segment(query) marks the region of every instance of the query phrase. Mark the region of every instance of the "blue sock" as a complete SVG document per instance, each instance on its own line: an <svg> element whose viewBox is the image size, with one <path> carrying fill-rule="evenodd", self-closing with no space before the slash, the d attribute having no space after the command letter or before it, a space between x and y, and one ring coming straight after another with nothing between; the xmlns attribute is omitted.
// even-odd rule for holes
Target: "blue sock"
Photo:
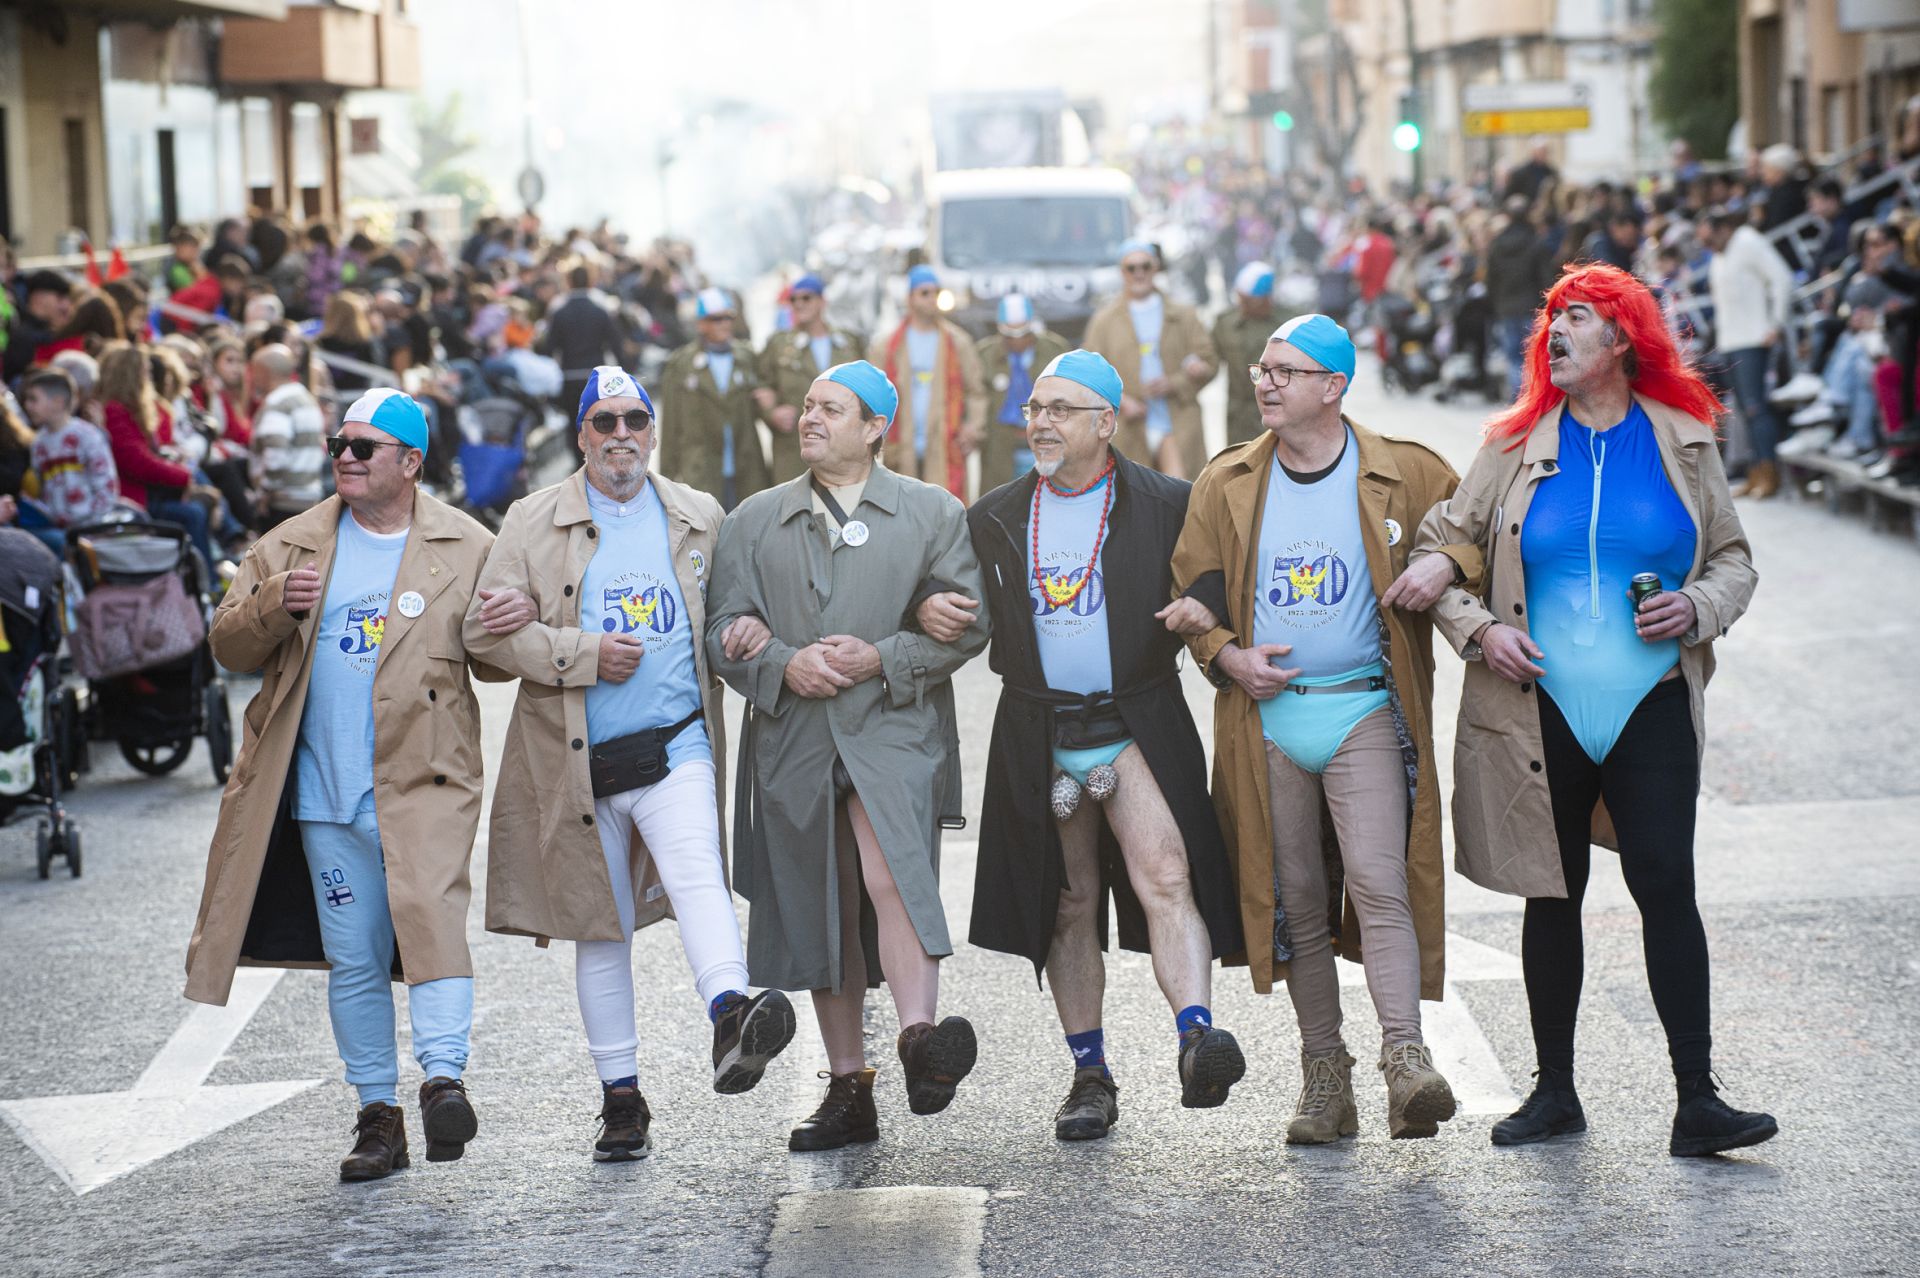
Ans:
<svg viewBox="0 0 1920 1278"><path fill-rule="evenodd" d="M1180 1010L1176 1017L1176 1034L1183 1036L1192 1028L1212 1028L1210 1009L1199 1005L1191 1005Z"/></svg>
<svg viewBox="0 0 1920 1278"><path fill-rule="evenodd" d="M707 1011L710 1023L716 1022L730 1001L737 999L745 1000L747 997L744 992L736 990L726 990L710 1001Z"/></svg>
<svg viewBox="0 0 1920 1278"><path fill-rule="evenodd" d="M602 1080L601 1084L604 1092L621 1087L629 1087L637 1089L637 1075L613 1080Z"/></svg>
<svg viewBox="0 0 1920 1278"><path fill-rule="evenodd" d="M1090 1030L1064 1036L1072 1053L1076 1069L1097 1067L1110 1078L1104 1051L1104 1031L1101 1027Z"/></svg>

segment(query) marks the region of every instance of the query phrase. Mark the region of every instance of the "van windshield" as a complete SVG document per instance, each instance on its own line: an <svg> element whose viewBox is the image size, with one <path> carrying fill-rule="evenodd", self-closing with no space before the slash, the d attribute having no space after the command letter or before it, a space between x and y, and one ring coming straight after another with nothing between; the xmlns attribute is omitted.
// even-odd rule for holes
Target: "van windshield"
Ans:
<svg viewBox="0 0 1920 1278"><path fill-rule="evenodd" d="M1100 266L1114 263L1129 232L1129 209L1126 200L1111 196L1031 196L957 200L944 203L940 209L941 259L946 266L961 269L978 269L1012 265L1051 266Z"/></svg>

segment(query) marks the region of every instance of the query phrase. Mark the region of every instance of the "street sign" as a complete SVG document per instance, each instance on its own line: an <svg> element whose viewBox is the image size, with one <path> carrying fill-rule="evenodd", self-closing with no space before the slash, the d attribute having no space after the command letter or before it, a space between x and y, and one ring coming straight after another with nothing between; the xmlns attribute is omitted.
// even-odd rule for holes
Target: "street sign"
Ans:
<svg viewBox="0 0 1920 1278"><path fill-rule="evenodd" d="M1591 128L1590 86L1581 82L1560 80L1466 85L1462 93L1462 133L1470 138L1537 133L1565 133Z"/></svg>
<svg viewBox="0 0 1920 1278"><path fill-rule="evenodd" d="M1463 114L1463 134L1468 137L1487 137L1521 134L1563 133L1586 130L1591 127L1591 111L1585 106L1579 107L1500 111L1468 111Z"/></svg>
<svg viewBox="0 0 1920 1278"><path fill-rule="evenodd" d="M529 209L534 208L544 196L544 180L540 170L529 166L520 173L517 183L517 190L523 206Z"/></svg>

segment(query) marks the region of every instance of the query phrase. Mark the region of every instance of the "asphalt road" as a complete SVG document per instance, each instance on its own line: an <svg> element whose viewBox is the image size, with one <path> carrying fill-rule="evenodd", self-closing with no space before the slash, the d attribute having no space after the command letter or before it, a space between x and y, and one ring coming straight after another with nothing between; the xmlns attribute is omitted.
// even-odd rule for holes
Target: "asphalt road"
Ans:
<svg viewBox="0 0 1920 1278"><path fill-rule="evenodd" d="M354 1113L328 1029L322 974L250 975L232 1014L197 1013L178 994L217 798L202 748L174 777L147 780L104 754L72 804L87 833L86 876L36 880L30 828L0 832L0 1267L8 1275L157 1274L1162 1274L1903 1274L1920 1272L1920 1134L1905 1072L1920 1055L1920 866L1916 865L1920 602L1915 545L1812 506L1779 500L1743 508L1762 578L1752 613L1719 648L1698 851L1700 895L1714 958L1716 1058L1731 1100L1778 1115L1780 1138L1725 1160L1675 1161L1664 1152L1673 1096L1632 910L1613 858L1598 856L1587 908L1588 970L1579 1049L1589 1134L1538 1148L1494 1150L1486 1130L1527 1086L1532 1057L1517 961L1521 905L1449 877L1452 988L1427 1025L1469 1110L1429 1142L1389 1142L1364 988L1345 986L1363 1128L1357 1141L1309 1151L1281 1143L1298 1085L1297 1036L1286 997L1255 997L1240 970L1216 973L1216 1018L1241 1038L1251 1071L1222 1110L1180 1109L1170 1018L1141 955L1110 961L1107 1025L1124 1118L1108 1141L1062 1147L1050 1127L1070 1067L1050 1002L1021 961L964 947L943 968L943 1006L975 1021L982 1061L946 1115L912 1118L891 1062L891 1002L869 1000L871 1052L881 1063L881 1142L853 1151L794 1157L784 1136L818 1099L821 1055L807 1028L752 1094L720 1098L710 1088L707 1026L670 924L638 939L642 1083L656 1117L657 1152L634 1166L591 1162L598 1094L575 1008L569 949L486 935L472 915L479 1002L470 1080L483 1128L463 1162L428 1166L416 1165L382 1184L336 1184ZM1350 407L1362 422L1430 440L1465 468L1481 411L1382 397L1364 370ZM981 661L958 677L969 796L976 812L995 682ZM973 848L964 832L946 844L944 893L957 937L969 910ZM1444 780L1460 675L1442 651L1436 715ZM489 764L497 757L511 689L484 690ZM1206 731L1211 693L1190 669L1186 688Z"/></svg>

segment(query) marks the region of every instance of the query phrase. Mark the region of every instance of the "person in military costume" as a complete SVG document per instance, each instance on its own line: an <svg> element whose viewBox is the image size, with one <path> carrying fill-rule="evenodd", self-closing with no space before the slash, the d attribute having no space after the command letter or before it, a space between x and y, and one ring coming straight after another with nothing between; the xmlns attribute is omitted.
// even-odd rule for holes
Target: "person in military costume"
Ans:
<svg viewBox="0 0 1920 1278"><path fill-rule="evenodd" d="M997 333L983 338L975 345L988 393L988 414L980 449L979 491L986 492L1013 481L1034 467L1023 413L1039 371L1069 349L1065 340L1041 327L1029 299L1017 292L1002 296L997 308Z"/></svg>
<svg viewBox="0 0 1920 1278"><path fill-rule="evenodd" d="M756 395L761 385L757 359L749 343L734 338L736 311L725 291L710 287L699 294L696 304L696 339L674 351L664 366L660 382L661 468L668 477L717 498L728 511L745 498L771 485L770 472L755 419Z"/></svg>
<svg viewBox="0 0 1920 1278"><path fill-rule="evenodd" d="M813 382L832 367L861 358L865 340L860 334L828 324L824 280L811 272L794 280L787 293L793 327L771 335L759 355L760 386L754 391L755 404L771 431L771 483L782 484L807 472L800 455L797 428L802 405Z"/></svg>

